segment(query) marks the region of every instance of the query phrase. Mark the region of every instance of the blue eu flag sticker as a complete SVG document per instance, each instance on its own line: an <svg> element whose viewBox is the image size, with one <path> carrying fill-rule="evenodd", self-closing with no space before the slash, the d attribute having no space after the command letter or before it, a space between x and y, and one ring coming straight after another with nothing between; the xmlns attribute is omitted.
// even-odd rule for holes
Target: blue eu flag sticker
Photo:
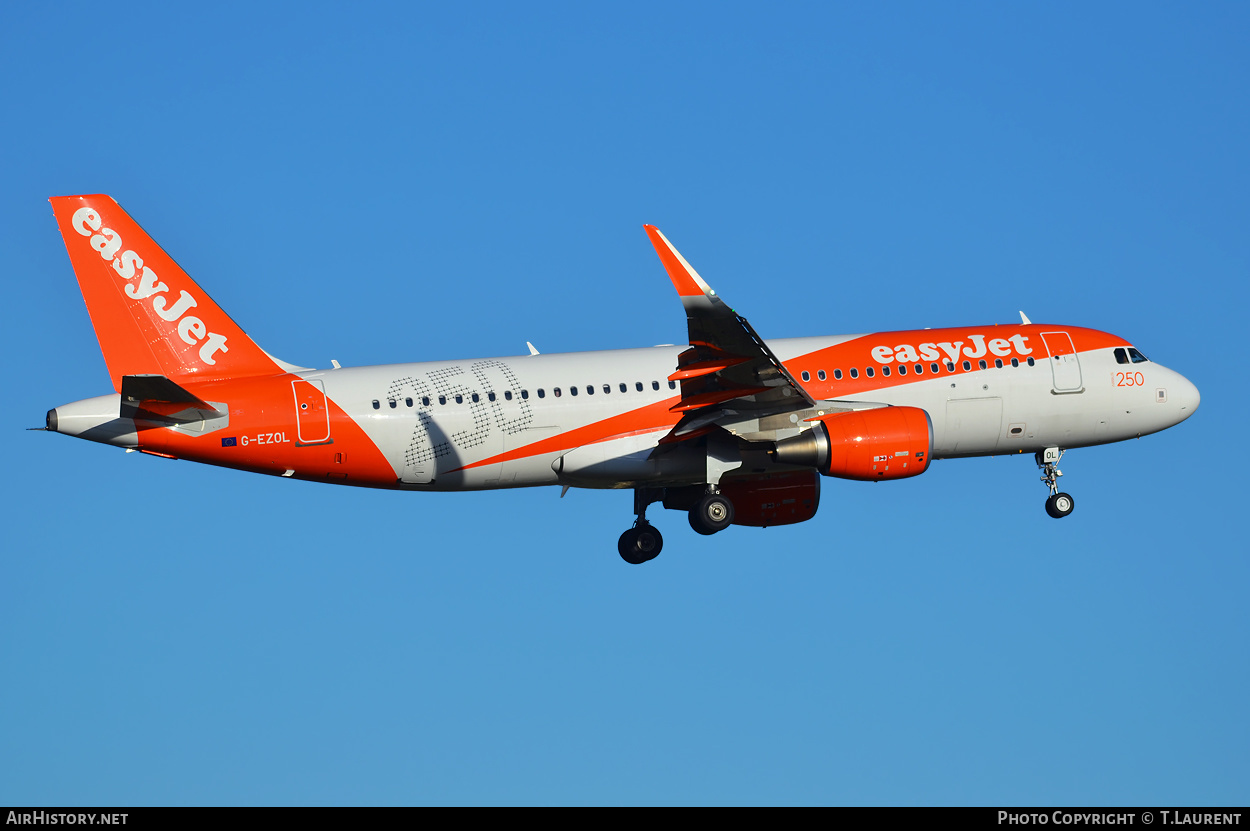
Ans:
<svg viewBox="0 0 1250 831"><path fill-rule="evenodd" d="M237 446L237 437L230 437L226 438L221 438L221 447L233 447Z"/></svg>

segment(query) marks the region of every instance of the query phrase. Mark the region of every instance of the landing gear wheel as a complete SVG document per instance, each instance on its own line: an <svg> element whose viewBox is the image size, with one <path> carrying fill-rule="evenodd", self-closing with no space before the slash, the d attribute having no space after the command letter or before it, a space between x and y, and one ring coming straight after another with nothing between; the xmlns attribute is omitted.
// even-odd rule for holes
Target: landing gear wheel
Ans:
<svg viewBox="0 0 1250 831"><path fill-rule="evenodd" d="M624 561L635 566L655 558L661 552L663 544L662 536L659 531L649 524L641 524L625 531L618 540L618 552Z"/></svg>
<svg viewBox="0 0 1250 831"><path fill-rule="evenodd" d="M711 535L723 530L733 522L734 514L732 503L726 498L718 494L707 494L689 511L689 521L693 530L702 535Z"/></svg>
<svg viewBox="0 0 1250 831"><path fill-rule="evenodd" d="M1067 493L1060 492L1054 494L1047 499L1045 505L1047 514L1054 518L1062 518L1068 516L1074 508L1074 499Z"/></svg>

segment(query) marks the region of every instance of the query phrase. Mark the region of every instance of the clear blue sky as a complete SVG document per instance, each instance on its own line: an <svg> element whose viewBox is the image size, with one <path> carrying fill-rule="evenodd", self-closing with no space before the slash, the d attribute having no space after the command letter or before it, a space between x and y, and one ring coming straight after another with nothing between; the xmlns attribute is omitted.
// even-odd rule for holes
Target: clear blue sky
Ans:
<svg viewBox="0 0 1250 831"><path fill-rule="evenodd" d="M1250 798L1250 682L1245 462L1247 278L1250 274L1250 13L1244 3L934 4L210 4L195 14L163 5L7 4L0 13L0 233L9 276L0 321L8 455L0 578L0 804L530 803L1243 804ZM273 355L309 366L449 358L600 349L682 341L685 318L641 225L654 222L765 338L1012 321L1021 308L1035 321L1091 326L1120 334L1199 385L1203 407L1183 426L1137 441L1068 453L1063 465L1076 513L1053 522L1030 458L941 461L920 479L877 485L826 480L819 517L804 525L697 537L679 513L654 511L667 548L647 567L624 566L614 544L632 518L628 493L539 490L429 496L335 488L172 462L33 431L48 408L111 390L47 197L109 192Z"/></svg>

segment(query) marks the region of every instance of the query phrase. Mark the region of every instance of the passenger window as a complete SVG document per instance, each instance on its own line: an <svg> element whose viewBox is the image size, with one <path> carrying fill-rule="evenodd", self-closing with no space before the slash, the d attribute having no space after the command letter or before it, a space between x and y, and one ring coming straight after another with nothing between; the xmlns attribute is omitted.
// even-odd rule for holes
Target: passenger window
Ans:
<svg viewBox="0 0 1250 831"><path fill-rule="evenodd" d="M1018 358L1013 357L1011 360L1011 364L1014 368L1019 366L1019 362Z"/></svg>
<svg viewBox="0 0 1250 831"><path fill-rule="evenodd" d="M1129 361L1126 349L1122 347L1114 349L1114 354L1117 364L1128 364Z"/></svg>
<svg viewBox="0 0 1250 831"><path fill-rule="evenodd" d="M488 392L487 397L488 401L492 402L496 401L496 394L493 392Z"/></svg>
<svg viewBox="0 0 1250 831"><path fill-rule="evenodd" d="M995 366L1000 369L1003 368L1003 363L1001 359L996 359L995 362Z"/></svg>
<svg viewBox="0 0 1250 831"><path fill-rule="evenodd" d="M1027 358L1027 362L1029 366L1034 366L1035 362L1034 358L1031 356Z"/></svg>
<svg viewBox="0 0 1250 831"><path fill-rule="evenodd" d="M898 375L903 376L907 374L907 366L902 364L898 365Z"/></svg>
<svg viewBox="0 0 1250 831"><path fill-rule="evenodd" d="M586 389L587 395L592 395L595 393L595 389L593 385L587 385Z"/></svg>
<svg viewBox="0 0 1250 831"><path fill-rule="evenodd" d="M447 401L447 399L445 395L439 395L438 400L440 405L446 405Z"/></svg>
<svg viewBox="0 0 1250 831"><path fill-rule="evenodd" d="M379 400L374 400L372 401L372 405L375 410L380 408L380 404Z"/></svg>
<svg viewBox="0 0 1250 831"><path fill-rule="evenodd" d="M430 407L430 400L429 396L423 396L421 400L423 406Z"/></svg>
<svg viewBox="0 0 1250 831"><path fill-rule="evenodd" d="M676 382L671 380L669 381L668 382L668 386L670 390L672 390L676 389Z"/></svg>
<svg viewBox="0 0 1250 831"><path fill-rule="evenodd" d="M557 398L562 396L561 388L557 387L553 389L553 396Z"/></svg>
<svg viewBox="0 0 1250 831"><path fill-rule="evenodd" d="M889 366L882 366L882 373L883 377L887 377L891 375L891 370Z"/></svg>
<svg viewBox="0 0 1250 831"><path fill-rule="evenodd" d="M627 385L624 383L620 383L619 386L619 390L622 394L627 392Z"/></svg>
<svg viewBox="0 0 1250 831"><path fill-rule="evenodd" d="M455 401L457 404L461 404L464 402L464 398L462 394L455 394Z"/></svg>
<svg viewBox="0 0 1250 831"><path fill-rule="evenodd" d="M652 385L653 390L659 390L659 383L658 381L654 381L653 380Z"/></svg>
<svg viewBox="0 0 1250 831"><path fill-rule="evenodd" d="M513 396L512 392L510 390L506 390L504 394L505 400L509 401L512 400Z"/></svg>
<svg viewBox="0 0 1250 831"><path fill-rule="evenodd" d="M529 396L528 390L523 389L521 392L521 397L523 400L527 400ZM540 389L539 393L539 397L542 397L542 392Z"/></svg>
<svg viewBox="0 0 1250 831"><path fill-rule="evenodd" d="M955 364L949 360L946 364L947 370L952 372L955 371Z"/></svg>
<svg viewBox="0 0 1250 831"><path fill-rule="evenodd" d="M408 396L405 400L405 402L407 407L412 408L414 403L412 398Z"/></svg>
<svg viewBox="0 0 1250 831"><path fill-rule="evenodd" d="M971 365L969 361L966 360L962 362L962 366L965 371L969 371L971 369Z"/></svg>
<svg viewBox="0 0 1250 831"><path fill-rule="evenodd" d="M641 392L645 389L642 382L636 382L635 387L636 385L636 391Z"/></svg>
<svg viewBox="0 0 1250 831"><path fill-rule="evenodd" d="M939 364L935 363L930 363L930 371L934 374L939 374Z"/></svg>
<svg viewBox="0 0 1250 831"><path fill-rule="evenodd" d="M570 388L570 395L575 396L577 396L579 392L578 388L575 386L571 387Z"/></svg>
<svg viewBox="0 0 1250 831"><path fill-rule="evenodd" d="M867 377L871 378L875 376L875 372L872 366L867 367L865 372Z"/></svg>
<svg viewBox="0 0 1250 831"><path fill-rule="evenodd" d="M818 371L817 376L819 380L824 381L826 380L826 373L823 369Z"/></svg>
<svg viewBox="0 0 1250 831"><path fill-rule="evenodd" d="M915 374L919 375L923 374L923 364L915 364L914 370Z"/></svg>
<svg viewBox="0 0 1250 831"><path fill-rule="evenodd" d="M537 397L541 399L545 397L545 391L542 387L537 390ZM525 397L524 395L523 393L523 397Z"/></svg>
<svg viewBox="0 0 1250 831"><path fill-rule="evenodd" d="M987 364L986 360L982 359L979 362L979 368L983 370L987 369Z"/></svg>
<svg viewBox="0 0 1250 831"><path fill-rule="evenodd" d="M849 371L850 376L853 380L858 378L858 372L857 368L851 368Z"/></svg>
<svg viewBox="0 0 1250 831"><path fill-rule="evenodd" d="M1129 356L1133 363L1137 363L1148 362L1148 359L1144 355L1134 348L1130 347L1128 351L1129 352Z"/></svg>
<svg viewBox="0 0 1250 831"><path fill-rule="evenodd" d="M471 399L473 403L479 403L480 399L478 393L474 393L471 395Z"/></svg>
<svg viewBox="0 0 1250 831"><path fill-rule="evenodd" d="M801 374L802 379L805 383L810 381L810 373L807 371L803 371Z"/></svg>
<svg viewBox="0 0 1250 831"><path fill-rule="evenodd" d="M397 401L394 399L389 399L388 401L389 407L393 409L397 407Z"/></svg>
<svg viewBox="0 0 1250 831"><path fill-rule="evenodd" d="M835 369L834 376L835 380L842 380L842 371L839 369Z"/></svg>

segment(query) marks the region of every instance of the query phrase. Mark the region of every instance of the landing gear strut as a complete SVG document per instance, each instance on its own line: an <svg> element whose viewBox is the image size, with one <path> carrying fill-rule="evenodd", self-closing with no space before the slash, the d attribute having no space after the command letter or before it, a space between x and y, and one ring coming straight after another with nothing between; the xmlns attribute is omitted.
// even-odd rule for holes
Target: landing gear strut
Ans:
<svg viewBox="0 0 1250 831"><path fill-rule="evenodd" d="M1043 470L1041 481L1051 490L1051 496L1046 500L1045 509L1049 516L1057 519L1066 517L1071 513L1074 507L1074 500L1071 495L1058 491L1057 479L1063 475L1056 465L1065 451L1059 448L1048 448L1035 454L1035 460L1039 468Z"/></svg>
<svg viewBox="0 0 1250 831"><path fill-rule="evenodd" d="M632 565L638 565L655 558L662 551L663 541L661 533L647 521L645 515L646 508L649 504L662 498L662 492L657 493L651 489L637 488L634 493L636 520L633 526L622 534L618 542L618 552L624 561Z"/></svg>

